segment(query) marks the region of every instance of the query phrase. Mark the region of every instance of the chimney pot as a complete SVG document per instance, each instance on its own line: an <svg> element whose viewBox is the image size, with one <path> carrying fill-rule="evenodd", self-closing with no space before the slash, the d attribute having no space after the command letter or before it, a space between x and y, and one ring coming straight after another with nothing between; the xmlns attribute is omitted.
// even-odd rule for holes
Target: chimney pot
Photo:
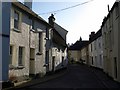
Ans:
<svg viewBox="0 0 120 90"><path fill-rule="evenodd" d="M52 15L48 18L49 22L50 25L54 26L55 19L53 14L50 14Z"/></svg>

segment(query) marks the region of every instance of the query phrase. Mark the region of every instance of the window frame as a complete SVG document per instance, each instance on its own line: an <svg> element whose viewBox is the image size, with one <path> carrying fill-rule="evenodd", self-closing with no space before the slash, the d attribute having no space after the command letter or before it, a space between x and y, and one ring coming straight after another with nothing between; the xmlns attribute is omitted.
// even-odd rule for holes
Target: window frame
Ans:
<svg viewBox="0 0 120 90"><path fill-rule="evenodd" d="M17 10L14 10L13 14L14 12L14 17L13 15L14 19L13 22L14 20L13 27L14 27L13 30L19 32L21 32L21 28L22 16L21 12ZM17 20L18 27L16 29L15 20L15 13L19 14L18 15L18 22Z"/></svg>
<svg viewBox="0 0 120 90"><path fill-rule="evenodd" d="M24 61L23 63L24 59L24 51L25 53L24 48L25 47L19 46L18 53L18 66L24 66ZM22 50L21 56L20 53L20 47ZM20 60L21 60L21 61L20 62Z"/></svg>

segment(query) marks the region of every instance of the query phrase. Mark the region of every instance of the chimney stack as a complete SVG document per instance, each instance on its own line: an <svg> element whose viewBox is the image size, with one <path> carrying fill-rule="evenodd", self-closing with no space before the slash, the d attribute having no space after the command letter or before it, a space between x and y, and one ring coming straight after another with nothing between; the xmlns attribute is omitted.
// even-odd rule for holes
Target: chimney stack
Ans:
<svg viewBox="0 0 120 90"><path fill-rule="evenodd" d="M54 27L54 25L55 19L53 14L51 14L51 16L47 19L49 20L49 24Z"/></svg>
<svg viewBox="0 0 120 90"><path fill-rule="evenodd" d="M24 5L28 7L28 8L32 10L32 0L24 0Z"/></svg>
<svg viewBox="0 0 120 90"><path fill-rule="evenodd" d="M92 33L91 31L91 34L89 36L89 40L91 40L91 39L95 34L94 30Z"/></svg>

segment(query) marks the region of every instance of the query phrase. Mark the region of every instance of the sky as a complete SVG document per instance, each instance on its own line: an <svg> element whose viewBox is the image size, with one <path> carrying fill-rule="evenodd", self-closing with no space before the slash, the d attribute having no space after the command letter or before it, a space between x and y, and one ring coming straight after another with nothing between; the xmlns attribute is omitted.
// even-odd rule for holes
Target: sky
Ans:
<svg viewBox="0 0 120 90"><path fill-rule="evenodd" d="M59 12L55 13L55 22L68 31L67 38L67 43L75 43L81 36L82 38L82 40L88 40L89 38L89 34L93 31L97 32L99 30L103 20L106 15L107 17L108 11L108 3L110 8L110 10L116 0L93 0L90 2L85 4L72 8ZM69 7L86 2L91 0L72 0L74 1L68 0L33 0L33 4L32 9L34 12L38 14L44 19L48 22L48 18L51 14L52 13L45 14L41 14L44 13L45 13L58 10ZM22 2L25 0L18 0Z"/></svg>

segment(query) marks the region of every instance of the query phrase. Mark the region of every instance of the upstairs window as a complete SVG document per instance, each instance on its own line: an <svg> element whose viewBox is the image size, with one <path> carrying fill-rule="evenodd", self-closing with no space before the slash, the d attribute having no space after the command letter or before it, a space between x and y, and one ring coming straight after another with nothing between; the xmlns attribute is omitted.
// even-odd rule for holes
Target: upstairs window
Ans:
<svg viewBox="0 0 120 90"><path fill-rule="evenodd" d="M32 22L32 29L35 29L34 25L34 21L33 18L31 24Z"/></svg>
<svg viewBox="0 0 120 90"><path fill-rule="evenodd" d="M14 13L14 27L15 29L19 29L19 14L16 10Z"/></svg>
<svg viewBox="0 0 120 90"><path fill-rule="evenodd" d="M91 44L91 53L92 51L92 42Z"/></svg>

